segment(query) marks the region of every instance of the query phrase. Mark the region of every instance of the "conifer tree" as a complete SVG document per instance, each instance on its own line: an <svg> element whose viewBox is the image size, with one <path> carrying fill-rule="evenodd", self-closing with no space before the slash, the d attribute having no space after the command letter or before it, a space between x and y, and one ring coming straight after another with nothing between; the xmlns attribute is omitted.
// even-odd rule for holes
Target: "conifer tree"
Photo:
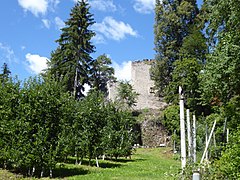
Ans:
<svg viewBox="0 0 240 180"><path fill-rule="evenodd" d="M86 0L78 1L72 9L70 14L70 18L65 22L65 27L61 29L62 33L57 41L59 47L52 53L51 60L49 64L49 68L50 74L54 75L58 80L63 81L67 90L77 99L83 96L84 84L90 84L89 74L90 72L91 64L93 60L90 54L94 52L95 48L91 41L91 39L95 34L90 28L94 23L93 15L89 11L90 7Z"/></svg>
<svg viewBox="0 0 240 180"><path fill-rule="evenodd" d="M11 71L9 69L7 64L5 62L2 67L2 74L1 72L0 77L1 81L8 79L11 73Z"/></svg>

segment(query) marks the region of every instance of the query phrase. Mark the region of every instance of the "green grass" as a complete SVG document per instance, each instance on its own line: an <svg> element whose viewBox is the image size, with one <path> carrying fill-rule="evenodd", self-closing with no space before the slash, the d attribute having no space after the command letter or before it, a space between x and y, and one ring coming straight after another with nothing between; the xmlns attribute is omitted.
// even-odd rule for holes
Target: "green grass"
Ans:
<svg viewBox="0 0 240 180"><path fill-rule="evenodd" d="M53 171L55 179L66 179L75 180L79 179L88 180L117 180L146 180L153 179L170 180L174 178L180 167L180 161L174 160L169 148L150 148L146 149L137 149L136 153L132 157L132 159L128 159L122 158L115 161L111 161L107 160L104 161L100 160L99 163L100 167L98 168L94 166L87 166L87 161L84 161L83 165L73 165L73 159L69 161L69 163L58 166L54 173ZM17 176L3 170L0 170L0 179L14 179L19 178L22 176Z"/></svg>

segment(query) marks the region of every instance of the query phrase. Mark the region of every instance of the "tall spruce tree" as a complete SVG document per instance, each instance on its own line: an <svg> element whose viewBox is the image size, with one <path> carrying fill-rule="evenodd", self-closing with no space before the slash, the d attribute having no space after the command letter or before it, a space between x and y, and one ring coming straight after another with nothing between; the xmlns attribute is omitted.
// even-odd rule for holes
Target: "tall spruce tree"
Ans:
<svg viewBox="0 0 240 180"><path fill-rule="evenodd" d="M78 1L72 9L70 14L70 18L65 22L65 27L61 29L62 33L57 41L56 41L59 45L57 49L52 53L51 57L51 61L49 64L49 69L51 74L61 81L63 81L66 88L77 100L83 96L84 88L84 84L90 84L90 71L93 60L90 54L95 52L95 46L92 44L91 39L95 34L89 27L95 23L92 15L89 11L90 7L87 1L82 0Z"/></svg>
<svg viewBox="0 0 240 180"><path fill-rule="evenodd" d="M155 82L155 86L157 91L160 96L164 95L164 92L166 88L172 80L173 63L179 59L179 52L183 42L184 37L186 37L189 33L190 28L194 23L195 18L198 13L198 8L195 0L174 0L170 1L166 0L156 0L155 17L155 23L154 27L155 39L156 62L151 69L152 73L152 78Z"/></svg>

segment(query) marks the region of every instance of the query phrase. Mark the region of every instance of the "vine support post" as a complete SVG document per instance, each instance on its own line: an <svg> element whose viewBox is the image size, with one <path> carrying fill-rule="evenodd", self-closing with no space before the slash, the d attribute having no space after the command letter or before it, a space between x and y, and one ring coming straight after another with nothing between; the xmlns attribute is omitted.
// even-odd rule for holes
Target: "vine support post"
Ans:
<svg viewBox="0 0 240 180"><path fill-rule="evenodd" d="M187 129L188 143L188 157L191 162L192 156L192 142L191 131L190 116L190 110L188 109L186 110L187 118Z"/></svg>
<svg viewBox="0 0 240 180"><path fill-rule="evenodd" d="M197 162L196 153L196 116L194 113L193 118L193 162L196 163Z"/></svg>
<svg viewBox="0 0 240 180"><path fill-rule="evenodd" d="M180 133L181 137L181 159L182 171L185 168L186 164L186 145L185 130L184 113L184 97L183 90L181 86L179 86L179 95L180 103L179 101L180 109L180 129L181 135Z"/></svg>
<svg viewBox="0 0 240 180"><path fill-rule="evenodd" d="M210 134L205 148L202 158L200 162L200 164L202 164L205 156L206 156L206 153L208 149L209 143L210 145L211 138L213 134L215 128L216 122L216 120L215 120Z"/></svg>

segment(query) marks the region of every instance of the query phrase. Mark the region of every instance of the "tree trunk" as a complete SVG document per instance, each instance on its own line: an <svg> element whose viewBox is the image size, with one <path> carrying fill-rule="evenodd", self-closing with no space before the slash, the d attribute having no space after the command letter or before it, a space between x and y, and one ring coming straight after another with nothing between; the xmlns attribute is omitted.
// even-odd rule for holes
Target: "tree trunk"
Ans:
<svg viewBox="0 0 240 180"><path fill-rule="evenodd" d="M91 164L91 160L92 158L90 156L89 161L89 167Z"/></svg>
<svg viewBox="0 0 240 180"><path fill-rule="evenodd" d="M77 166L79 159L79 157L77 152L75 152L76 159L75 163Z"/></svg>
<svg viewBox="0 0 240 180"><path fill-rule="evenodd" d="M44 174L44 168L43 166L41 172L40 177L42 178Z"/></svg>
<svg viewBox="0 0 240 180"><path fill-rule="evenodd" d="M81 165L83 161L83 156L81 156L80 160L78 165Z"/></svg>
<svg viewBox="0 0 240 180"><path fill-rule="evenodd" d="M32 171L31 177L32 176L34 176L35 170L35 166L33 166Z"/></svg>
<svg viewBox="0 0 240 180"><path fill-rule="evenodd" d="M54 177L53 176L52 169L51 167L49 171L50 175L50 178Z"/></svg>
<svg viewBox="0 0 240 180"><path fill-rule="evenodd" d="M96 166L99 167L98 158L96 156Z"/></svg>
<svg viewBox="0 0 240 180"><path fill-rule="evenodd" d="M105 154L103 154L102 159L103 160L105 160Z"/></svg>
<svg viewBox="0 0 240 180"><path fill-rule="evenodd" d="M77 66L76 68L75 74L74 83L73 95L75 98L76 100L77 97L77 75L78 77Z"/></svg>

